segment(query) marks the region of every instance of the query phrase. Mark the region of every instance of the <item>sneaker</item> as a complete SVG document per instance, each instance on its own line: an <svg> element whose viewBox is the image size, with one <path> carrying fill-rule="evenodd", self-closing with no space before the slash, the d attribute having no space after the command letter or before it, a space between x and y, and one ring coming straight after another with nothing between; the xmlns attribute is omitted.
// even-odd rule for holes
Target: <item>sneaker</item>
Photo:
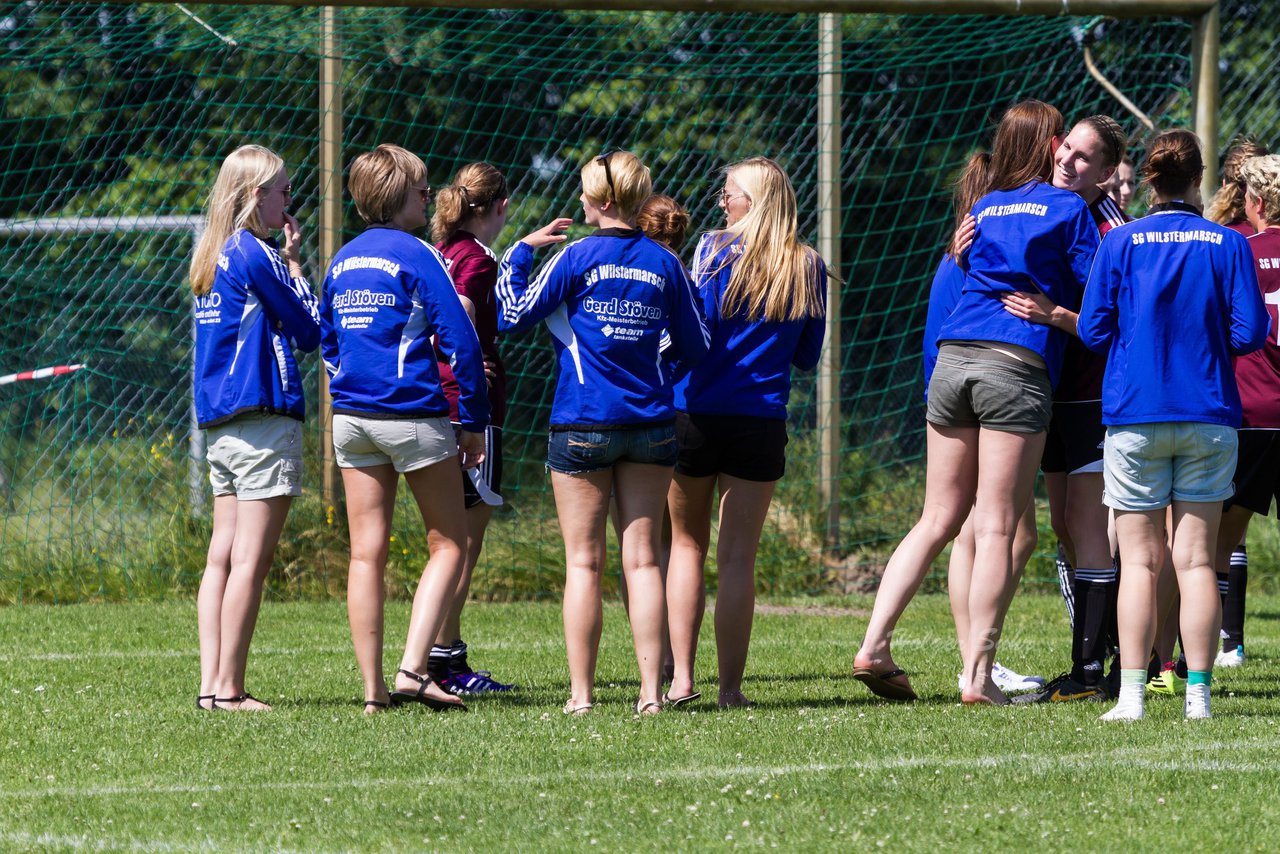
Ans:
<svg viewBox="0 0 1280 854"><path fill-rule="evenodd" d="M510 692L518 687L514 684L503 684L492 679L489 671L470 671L472 672L452 674L441 683L443 688L456 696L490 693Z"/></svg>
<svg viewBox="0 0 1280 854"><path fill-rule="evenodd" d="M1241 645L1230 651L1222 651L1216 656L1214 664L1217 667L1224 667L1231 668L1241 666L1245 660L1245 655L1243 645Z"/></svg>
<svg viewBox="0 0 1280 854"><path fill-rule="evenodd" d="M1139 684L1134 686L1126 686L1121 692L1115 706L1099 718L1103 721L1135 721L1143 719L1145 710L1143 685Z"/></svg>
<svg viewBox="0 0 1280 854"><path fill-rule="evenodd" d="M1039 690L1012 698L1012 702L1016 704L1047 703L1078 701L1103 701L1111 698L1104 684L1089 685L1073 679L1070 673L1063 673Z"/></svg>
<svg viewBox="0 0 1280 854"><path fill-rule="evenodd" d="M1209 685L1205 684L1187 685L1184 709L1185 719L1208 719L1212 717L1210 710L1210 696Z"/></svg>
<svg viewBox="0 0 1280 854"><path fill-rule="evenodd" d="M1170 695L1176 695L1183 692L1186 681L1178 676L1172 666L1164 668L1159 675L1151 679L1147 684L1147 691L1155 694Z"/></svg>
<svg viewBox="0 0 1280 854"><path fill-rule="evenodd" d="M1037 690L1045 685L1045 678L1038 676L1023 676L995 662L992 667L993 680L997 687L1006 692L1023 692ZM962 673L957 676L958 687L962 692L967 685Z"/></svg>

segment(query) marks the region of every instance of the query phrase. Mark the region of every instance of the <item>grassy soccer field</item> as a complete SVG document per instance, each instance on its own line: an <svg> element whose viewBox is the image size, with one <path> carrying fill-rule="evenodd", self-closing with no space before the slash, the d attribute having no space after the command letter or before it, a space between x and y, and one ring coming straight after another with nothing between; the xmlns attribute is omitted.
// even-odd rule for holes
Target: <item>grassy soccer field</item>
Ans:
<svg viewBox="0 0 1280 854"><path fill-rule="evenodd" d="M557 605L475 605L467 616L473 661L525 686L515 698L476 698L468 714L435 714L413 707L366 720L354 701L360 688L340 603L266 604L250 662L250 690L276 704L276 712L254 716L195 711L194 606L186 603L8 607L0 617L0 850L194 850L716 850L742 847L817 850L1029 849L1114 850L1271 849L1280 827L1274 786L1280 751L1280 700L1275 683L1280 658L1279 597L1252 597L1246 667L1215 674L1214 720L1184 724L1179 699L1154 698L1144 723L1100 725L1101 704L972 710L956 704L957 659L943 596L916 601L900 628L895 650L925 699L909 707L878 702L847 675L853 646L865 623L866 599L769 603L758 617L746 689L757 707L722 713L709 704L641 720L631 713L637 687L623 612L608 609L596 711L585 719L567 719L559 710L568 691ZM1031 594L1015 600L1000 660L1019 670L1053 675L1066 658L1067 630L1060 600ZM389 663L396 662L408 605L389 604ZM701 651L700 686L714 696L714 650L708 641Z"/></svg>

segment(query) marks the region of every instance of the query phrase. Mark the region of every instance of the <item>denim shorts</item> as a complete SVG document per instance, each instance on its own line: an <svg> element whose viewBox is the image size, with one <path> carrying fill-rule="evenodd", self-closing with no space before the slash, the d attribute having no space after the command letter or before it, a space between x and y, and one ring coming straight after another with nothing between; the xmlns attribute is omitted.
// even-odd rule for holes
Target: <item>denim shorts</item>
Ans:
<svg viewBox="0 0 1280 854"><path fill-rule="evenodd" d="M674 466L679 455L673 423L612 429L580 430L553 430L549 432L547 470L566 474L584 474L608 469L620 462Z"/></svg>
<svg viewBox="0 0 1280 854"><path fill-rule="evenodd" d="M206 430L207 458L210 468L210 480L214 496L234 494L241 500L258 500L275 497L300 495L302 474L302 422L286 416L268 414L264 415L244 415Z"/></svg>
<svg viewBox="0 0 1280 854"><path fill-rule="evenodd" d="M1222 425L1193 422L1163 422L1108 427L1104 447L1104 502L1111 508L1126 511L1148 511L1167 507L1172 501L1195 502L1220 502L1232 497L1237 451L1236 429Z"/></svg>
<svg viewBox="0 0 1280 854"><path fill-rule="evenodd" d="M1034 434L1048 429L1052 412L1052 389L1045 368L1019 361L996 350L970 344L949 344L943 343L928 389L927 422L946 427L977 428L1016 433Z"/></svg>
<svg viewBox="0 0 1280 854"><path fill-rule="evenodd" d="M362 468L390 464L400 473L417 470L457 455L458 445L454 429L447 417L412 419L381 419L334 413L332 429L336 463L340 468Z"/></svg>

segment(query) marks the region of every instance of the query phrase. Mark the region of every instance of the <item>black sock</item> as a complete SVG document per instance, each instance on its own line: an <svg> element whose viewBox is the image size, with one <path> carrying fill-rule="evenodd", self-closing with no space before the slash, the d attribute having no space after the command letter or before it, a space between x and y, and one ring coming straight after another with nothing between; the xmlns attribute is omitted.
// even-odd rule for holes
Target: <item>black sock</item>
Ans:
<svg viewBox="0 0 1280 854"><path fill-rule="evenodd" d="M467 644L461 640L454 642L449 651L450 658L449 669L452 674L463 674L472 672L467 660Z"/></svg>
<svg viewBox="0 0 1280 854"><path fill-rule="evenodd" d="M1064 547L1060 542L1057 547L1057 553L1055 563L1059 579L1061 593L1067 610L1069 621L1073 628L1075 623L1074 580L1074 571L1069 561Z"/></svg>
<svg viewBox="0 0 1280 854"><path fill-rule="evenodd" d="M447 678L450 672L450 648L446 646L434 645L429 653L428 668L428 676L435 681L439 682Z"/></svg>
<svg viewBox="0 0 1280 854"><path fill-rule="evenodd" d="M1245 546L1241 545L1231 556L1227 590L1224 598L1223 617L1223 651L1232 651L1244 644L1243 630L1246 593L1248 577L1248 558Z"/></svg>
<svg viewBox="0 0 1280 854"><path fill-rule="evenodd" d="M1075 621L1073 628L1072 661L1072 678L1089 685L1097 684L1104 675L1103 664L1108 652L1108 616L1111 588L1116 586L1116 572L1114 568L1092 569L1076 567L1074 574Z"/></svg>

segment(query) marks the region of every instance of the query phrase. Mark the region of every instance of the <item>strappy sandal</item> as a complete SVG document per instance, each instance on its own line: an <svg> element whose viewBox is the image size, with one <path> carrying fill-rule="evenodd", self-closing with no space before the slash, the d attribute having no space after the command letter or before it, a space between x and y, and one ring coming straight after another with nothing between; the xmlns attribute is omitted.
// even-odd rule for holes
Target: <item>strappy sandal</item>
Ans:
<svg viewBox="0 0 1280 854"><path fill-rule="evenodd" d="M661 703L656 701L637 701L636 714L640 716L651 716L659 714L663 711L663 707Z"/></svg>
<svg viewBox="0 0 1280 854"><path fill-rule="evenodd" d="M202 711L213 711L214 709L213 701L216 701L216 695L212 694L207 695L197 695L195 702L196 708ZM210 700L211 704L210 707L204 707L201 702L205 700Z"/></svg>
<svg viewBox="0 0 1280 854"><path fill-rule="evenodd" d="M566 704L563 709L564 715L581 716L588 714L594 708L593 703L588 703L578 706L574 706Z"/></svg>
<svg viewBox="0 0 1280 854"><path fill-rule="evenodd" d="M435 680L401 668L398 673L407 677L418 683L417 691L394 690L390 695L390 704L396 706L407 703L419 703L433 710L442 711L454 710L465 711L467 707L461 702L452 702L441 700L426 694L426 690L430 685L434 684L444 690Z"/></svg>
<svg viewBox="0 0 1280 854"><path fill-rule="evenodd" d="M248 693L244 692L239 695L227 698L214 697L212 701L212 709L222 711L240 711L223 708L217 704L221 703L239 703L250 700L270 706L269 705ZM254 709L249 711L265 711L269 709Z"/></svg>
<svg viewBox="0 0 1280 854"><path fill-rule="evenodd" d="M370 714L367 709L374 708L380 711L389 709L391 704L390 703L376 700L364 700L363 705L366 714Z"/></svg>

